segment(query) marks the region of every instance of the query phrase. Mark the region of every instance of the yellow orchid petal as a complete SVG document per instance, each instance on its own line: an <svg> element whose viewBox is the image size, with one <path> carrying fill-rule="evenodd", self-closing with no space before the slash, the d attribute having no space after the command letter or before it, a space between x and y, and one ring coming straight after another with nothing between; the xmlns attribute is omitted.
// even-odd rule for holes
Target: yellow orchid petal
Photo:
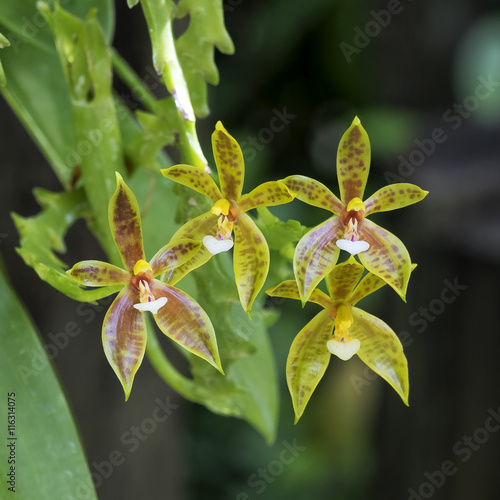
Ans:
<svg viewBox="0 0 500 500"><path fill-rule="evenodd" d="M163 176L169 179L192 189L206 196L215 202L223 197L218 187L213 179L205 172L201 168L184 164L180 164L169 168L160 170Z"/></svg>
<svg viewBox="0 0 500 500"><path fill-rule="evenodd" d="M380 189L366 200L365 205L366 209L365 216L373 213L387 211L405 207L418 202L422 200L428 193L417 186L406 183L400 183L398 184L392 184Z"/></svg>
<svg viewBox="0 0 500 500"><path fill-rule="evenodd" d="M241 304L244 310L250 315L252 306L255 299L264 284L268 272L270 260L269 249L266 241L260 230L253 221L247 214L241 214L234 226L235 242L233 256L234 254L234 269L235 277Z"/></svg>
<svg viewBox="0 0 500 500"><path fill-rule="evenodd" d="M266 294L272 297L278 297L289 298L297 300L301 300L297 284L295 280L288 280L266 290ZM331 308L333 304L330 298L324 292L317 288L315 288L307 301L317 303L327 309Z"/></svg>
<svg viewBox="0 0 500 500"><path fill-rule="evenodd" d="M142 226L139 207L136 199L133 193L123 180L120 174L116 172L117 187L110 201L108 214L110 227L114 240L123 262L127 271L132 272L136 262L140 260L144 260L144 253L142 231Z"/></svg>
<svg viewBox="0 0 500 500"><path fill-rule="evenodd" d="M258 186L249 193L243 196L237 204L243 213L258 207L266 207L280 205L288 203L294 199L294 195L289 191L285 184L279 181L269 181Z"/></svg>
<svg viewBox="0 0 500 500"><path fill-rule="evenodd" d="M285 184L290 191L296 196L296 198L310 205L328 210L337 215L339 215L344 211L344 206L340 200L323 184L311 178L300 175L292 175L280 181Z"/></svg>
<svg viewBox="0 0 500 500"><path fill-rule="evenodd" d="M128 284L130 280L130 274L118 267L108 263L94 260L89 260L87 261L82 261L74 265L67 273L75 281L82 285L94 287L99 287L113 285Z"/></svg>
<svg viewBox="0 0 500 500"><path fill-rule="evenodd" d="M370 164L370 144L368 135L356 116L351 125L342 137L338 148L337 159L337 175L339 183L341 199L344 205L354 198L362 199L364 192L368 176Z"/></svg>
<svg viewBox="0 0 500 500"><path fill-rule="evenodd" d="M312 229L301 238L296 247L294 255L294 272L298 285L299 290L303 303L306 302L314 289L318 284L334 267L337 261L340 251L335 242L343 233L344 229L339 217L334 216Z"/></svg>
<svg viewBox="0 0 500 500"><path fill-rule="evenodd" d="M352 337L359 340L361 345L357 354L364 363L388 382L400 396L405 404L408 405L409 386L407 361L400 341L397 336L387 324L374 316L358 308L351 308L354 321L350 328L350 333Z"/></svg>
<svg viewBox="0 0 500 500"><path fill-rule="evenodd" d="M329 274L327 278L327 286L329 291L330 297L332 301L346 300L352 292L363 274L364 267L360 264L351 256L348 260L335 266Z"/></svg>
<svg viewBox="0 0 500 500"><path fill-rule="evenodd" d="M331 336L334 324L328 311L324 310L318 314L298 333L293 342L287 359L286 370L287 383L292 399L295 415L295 424L300 419L315 389L325 373L331 358L330 353L327 348L327 343Z"/></svg>
<svg viewBox="0 0 500 500"><path fill-rule="evenodd" d="M220 121L216 123L216 128L212 136L212 144L215 161L217 167L222 195L218 198L226 198L237 202L240 198L243 186L244 176L244 162L241 149L237 141L229 134Z"/></svg>
<svg viewBox="0 0 500 500"><path fill-rule="evenodd" d="M363 219L358 228L360 239L368 241L370 248L366 251L358 254L360 260L367 270L383 279L388 284L405 300L406 292L411 272L411 262L409 254L403 243L394 235L367 219Z"/></svg>

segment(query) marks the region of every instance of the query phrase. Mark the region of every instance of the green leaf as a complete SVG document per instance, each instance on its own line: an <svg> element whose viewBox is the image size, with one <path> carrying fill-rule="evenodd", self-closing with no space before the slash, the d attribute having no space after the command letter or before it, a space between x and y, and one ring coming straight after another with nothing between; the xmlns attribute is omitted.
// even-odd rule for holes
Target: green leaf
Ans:
<svg viewBox="0 0 500 500"><path fill-rule="evenodd" d="M181 0L178 7L179 11L178 17L191 16L188 28L176 41L176 47L179 59L187 84L196 116L206 116L209 112L207 101L207 87L206 82L217 85L219 81L219 75L214 60L214 45L223 53L230 54L234 53L234 45L225 28L223 16L222 1L204 0Z"/></svg>
<svg viewBox="0 0 500 500"><path fill-rule="evenodd" d="M25 311L7 283L2 269L0 269L0 319L2 326L0 333L0 392L6 417L8 408L14 408L11 403L15 398L15 422L14 437L7 434L7 418L5 418L4 441L0 455L3 477L2 488L5 492L9 485L6 474L14 465L16 477L15 494L11 497L26 500L76 499L80 498L97 499L76 428L62 390L36 332ZM15 464L8 464L7 459L13 449L7 446L15 436Z"/></svg>
<svg viewBox="0 0 500 500"><path fill-rule="evenodd" d="M68 228L79 218L88 215L88 205L82 190L65 193L53 193L40 189L34 189L34 196L42 207L40 214L29 218L24 218L16 214L12 214L15 224L20 235L20 246L17 250L27 265L33 268L40 278L61 292L76 300L91 302L107 296L119 290L122 286L112 286L89 290L83 289L65 273L67 267L53 252L64 253L66 249L63 238Z"/></svg>
<svg viewBox="0 0 500 500"><path fill-rule="evenodd" d="M0 87L0 91L11 107L18 116L52 166L61 183L66 186L70 185L73 177L75 142L73 135L71 108L68 86L64 78L61 66L47 21L37 9L35 0L21 0L0 2L0 30L10 42L10 46L0 52L5 73L6 85ZM112 0L82 0L68 4L67 9L77 16L85 16L90 8L98 7L97 15L108 40L112 39L114 14Z"/></svg>
<svg viewBox="0 0 500 500"><path fill-rule="evenodd" d="M82 21L56 5L53 11L45 4L41 4L40 8L52 29L66 80L69 88L75 144L74 158L75 164L80 165L82 181L94 218L91 222L96 236L113 262L118 263L118 255L110 234L107 215L108 203L115 189L115 172L123 173L125 171L120 132L112 91L112 70L111 53L102 30L96 18L95 10L90 11L86 20Z"/></svg>

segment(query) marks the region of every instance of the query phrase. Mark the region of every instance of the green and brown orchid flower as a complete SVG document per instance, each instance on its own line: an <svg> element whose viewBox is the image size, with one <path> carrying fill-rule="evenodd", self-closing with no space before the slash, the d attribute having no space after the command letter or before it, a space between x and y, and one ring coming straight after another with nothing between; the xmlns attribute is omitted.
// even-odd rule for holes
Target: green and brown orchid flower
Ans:
<svg viewBox="0 0 500 500"><path fill-rule="evenodd" d="M370 214L402 208L422 200L428 193L417 186L407 183L393 184L380 189L363 202L362 200L368 176L370 163L370 144L368 136L357 116L341 139L337 156L337 174L340 190L340 200L323 184L311 178L299 175L293 175L281 180L297 198L311 205L328 210L334 215L305 234L297 245L294 257L294 271L301 299L304 304L316 286L335 266L341 249L348 251L353 255L358 254L360 260L366 269L386 281L404 300L411 271L411 262L409 254L405 246L397 237L366 218Z"/></svg>
<svg viewBox="0 0 500 500"><path fill-rule="evenodd" d="M161 171L165 177L190 188L210 198L213 203L211 210L189 221L174 234L173 239L182 238L190 238L203 241L204 248L195 259L197 264L189 263L198 266L210 259L212 255L228 250L233 247L232 234L234 230L234 273L241 304L245 311L250 315L253 302L264 284L269 269L270 257L268 245L262 233L247 212L255 208L279 205L292 201L294 197L283 183L276 181L265 182L242 197L245 167L241 149L237 141L230 135L219 120L212 136L212 143L215 161L219 177L220 189L210 175L198 167L183 164L174 166Z"/></svg>
<svg viewBox="0 0 500 500"><path fill-rule="evenodd" d="M83 261L76 264L67 272L79 285L92 286L124 285L105 315L102 331L102 339L106 357L124 387L126 401L130 394L135 375L143 359L147 338L147 331L143 311L150 311L161 331L188 351L207 361L222 373L216 338L210 319L198 303L185 293L155 278L183 264L194 256L199 250L201 243L188 239L177 240L164 246L148 263L145 259L140 212L135 196L117 172L117 188L109 203L109 221L112 234L125 268L125 270L111 264L94 260Z"/></svg>
<svg viewBox="0 0 500 500"><path fill-rule="evenodd" d="M324 309L319 313L298 333L293 342L287 359L286 374L297 422L303 413L310 398L325 372L332 354L343 360L349 360L355 353L370 368L387 381L407 405L409 388L407 361L400 341L391 328L378 318L354 306L362 299L386 284L384 280L370 272L361 279L364 269L351 255L349 260L334 267L327 277L327 284L329 295L316 288L311 292L309 301L321 305ZM265 292L272 297L282 297L302 300L295 280L287 280Z"/></svg>

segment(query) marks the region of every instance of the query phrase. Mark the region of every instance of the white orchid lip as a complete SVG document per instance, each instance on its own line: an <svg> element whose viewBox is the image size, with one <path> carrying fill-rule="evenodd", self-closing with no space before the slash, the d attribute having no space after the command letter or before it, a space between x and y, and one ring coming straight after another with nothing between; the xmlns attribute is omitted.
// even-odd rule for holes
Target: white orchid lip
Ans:
<svg viewBox="0 0 500 500"><path fill-rule="evenodd" d="M152 314L156 315L159 309L165 305L169 300L165 297L161 297L157 299L152 301L135 304L132 306L136 309L142 311L148 311L152 312Z"/></svg>
<svg viewBox="0 0 500 500"><path fill-rule="evenodd" d="M345 340L339 341L332 339L327 342L327 347L330 352L345 361L348 360L355 354L359 351L360 347L360 341L357 339L353 339L346 341Z"/></svg>
<svg viewBox="0 0 500 500"><path fill-rule="evenodd" d="M363 252L369 249L370 245L368 242L359 240L357 241L353 241L346 239L341 239L336 241L336 245L342 250L348 251L351 255L355 255L361 252Z"/></svg>
<svg viewBox="0 0 500 500"><path fill-rule="evenodd" d="M216 255L216 254L230 250L233 247L234 243L232 239L218 239L211 235L207 235L202 240L203 244L212 255Z"/></svg>

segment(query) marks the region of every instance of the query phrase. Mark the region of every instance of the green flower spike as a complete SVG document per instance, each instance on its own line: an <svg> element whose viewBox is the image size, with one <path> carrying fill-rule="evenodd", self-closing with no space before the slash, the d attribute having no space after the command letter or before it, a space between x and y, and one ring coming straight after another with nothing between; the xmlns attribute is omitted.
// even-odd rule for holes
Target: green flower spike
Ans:
<svg viewBox="0 0 500 500"><path fill-rule="evenodd" d="M429 193L414 185L406 183L393 184L380 189L364 202L362 200L369 172L370 158L370 145L368 136L357 116L340 141L337 158L337 173L340 189L340 200L323 184L313 179L298 175L289 176L282 181L298 199L311 205L329 210L335 215L305 234L297 245L294 257L294 270L302 302L306 303L312 291L318 284L335 266L341 249L348 251L353 255L358 254L360 260L366 269L386 281L404 300L411 271L411 261L407 249L397 237L365 218L373 213L392 210L410 205L423 199Z"/></svg>
<svg viewBox="0 0 500 500"><path fill-rule="evenodd" d="M125 270L111 264L93 260L80 262L67 272L80 285L91 286L124 285L122 289L111 305L105 317L102 330L103 345L107 359L124 387L126 401L130 394L134 377L142 361L145 352L147 333L143 311L150 311L162 332L187 350L207 361L222 373L221 365L214 330L209 318L203 309L187 294L154 278L188 261L199 251L201 243L188 239L176 240L159 250L149 263L145 261L140 213L135 196L117 172L117 188L109 203L109 221L112 234L124 264Z"/></svg>
<svg viewBox="0 0 500 500"><path fill-rule="evenodd" d="M365 269L351 256L348 261L336 266L327 278L329 296L317 288L312 291L309 300L320 305L325 309L318 314L298 333L291 346L287 361L286 370L287 381L292 400L297 423L303 413L310 398L325 372L332 354L343 360L350 359L355 353L370 368L387 381L396 391L407 406L409 389L407 361L400 341L391 328L379 319L354 306L360 300L385 285L385 281L370 272L358 283ZM266 292L269 296L301 299L296 281L285 281Z"/></svg>
<svg viewBox="0 0 500 500"><path fill-rule="evenodd" d="M199 266L219 252L226 251L233 247L232 232L235 236L234 247L234 272L241 304L245 311L250 314L253 302L264 284L269 268L270 258L268 245L262 233L246 212L254 208L280 205L292 201L294 197L283 183L278 181L265 182L247 194L242 196L244 177L244 164L242 152L238 143L225 129L219 120L212 136L212 143L220 184L220 189L212 178L200 168L188 165L177 165L161 171L164 176L176 182L186 186L210 198L214 203L210 211L188 222L172 238L190 238L203 241L204 249L195 257L196 263L190 262L190 266ZM177 276L184 271L182 267L176 270Z"/></svg>

